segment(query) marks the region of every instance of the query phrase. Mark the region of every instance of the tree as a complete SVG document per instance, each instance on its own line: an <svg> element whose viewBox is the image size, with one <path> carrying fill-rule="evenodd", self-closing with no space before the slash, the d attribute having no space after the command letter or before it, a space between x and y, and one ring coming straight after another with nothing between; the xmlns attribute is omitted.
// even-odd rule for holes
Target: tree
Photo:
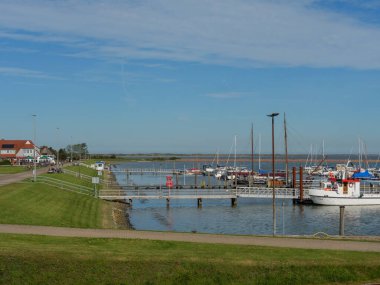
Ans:
<svg viewBox="0 0 380 285"><path fill-rule="evenodd" d="M67 160L68 156L66 149L59 149L59 159L60 161L64 161Z"/></svg>
<svg viewBox="0 0 380 285"><path fill-rule="evenodd" d="M85 143L81 143L79 144L69 145L67 146L65 151L66 151L67 156L71 156L72 153L72 159L75 160L79 160L87 157L89 153L88 150L87 144Z"/></svg>

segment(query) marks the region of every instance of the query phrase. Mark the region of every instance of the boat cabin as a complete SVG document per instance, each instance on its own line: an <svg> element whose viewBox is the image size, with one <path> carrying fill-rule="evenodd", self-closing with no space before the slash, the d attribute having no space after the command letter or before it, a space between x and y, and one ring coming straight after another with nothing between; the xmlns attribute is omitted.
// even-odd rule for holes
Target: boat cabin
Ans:
<svg viewBox="0 0 380 285"><path fill-rule="evenodd" d="M340 180L334 179L330 179L329 181L325 181L321 182L321 189L328 192L329 191L334 191L339 195L355 196L359 196L360 194L360 180L358 179L344 179Z"/></svg>

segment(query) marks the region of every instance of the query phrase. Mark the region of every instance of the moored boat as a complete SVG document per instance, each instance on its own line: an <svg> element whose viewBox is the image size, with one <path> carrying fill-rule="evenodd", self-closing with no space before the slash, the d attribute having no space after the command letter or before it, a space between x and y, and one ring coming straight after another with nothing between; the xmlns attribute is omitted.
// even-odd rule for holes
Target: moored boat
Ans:
<svg viewBox="0 0 380 285"><path fill-rule="evenodd" d="M318 189L309 189L309 195L313 203L323 205L338 205L343 206L358 205L380 205L380 191L378 187L375 188L373 184L371 184L367 187L361 187L361 183L360 179L351 178L343 179L330 178L328 181L322 181Z"/></svg>

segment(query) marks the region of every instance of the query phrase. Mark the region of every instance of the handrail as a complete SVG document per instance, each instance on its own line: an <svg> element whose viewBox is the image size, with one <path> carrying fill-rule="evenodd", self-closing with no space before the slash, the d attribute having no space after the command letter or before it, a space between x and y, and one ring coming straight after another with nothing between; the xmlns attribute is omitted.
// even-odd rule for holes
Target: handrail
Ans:
<svg viewBox="0 0 380 285"><path fill-rule="evenodd" d="M63 173L72 175L83 179L84 180L91 182L92 180L92 176L91 176L74 171L66 169L62 169ZM99 179L99 182L102 183L104 182L103 179Z"/></svg>
<svg viewBox="0 0 380 285"><path fill-rule="evenodd" d="M37 183L42 183L55 187L78 193L87 195L94 196L94 191L92 188L85 186L80 185L65 181L45 176L38 176Z"/></svg>
<svg viewBox="0 0 380 285"><path fill-rule="evenodd" d="M175 173L179 173L185 171L182 169L183 170L177 169L172 169L154 168L124 168L126 169L121 169L111 170L111 172L118 173L166 173L170 174Z"/></svg>

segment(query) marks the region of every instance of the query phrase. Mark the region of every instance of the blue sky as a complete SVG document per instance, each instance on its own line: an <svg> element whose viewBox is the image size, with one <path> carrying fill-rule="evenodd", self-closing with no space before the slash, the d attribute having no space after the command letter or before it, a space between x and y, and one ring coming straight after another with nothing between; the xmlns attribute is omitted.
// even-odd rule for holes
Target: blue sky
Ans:
<svg viewBox="0 0 380 285"><path fill-rule="evenodd" d="M271 152L271 121L266 115L273 112L281 112L281 117L276 118L276 152L283 152L283 113L287 117L290 153L308 153L311 145L320 152L324 141L326 153L357 153L359 137L365 142L367 153L380 153L380 142L378 129L380 98L380 1L338 0L250 0L190 0L121 1L81 0L51 1L0 0L0 96L1 100L0 125L0 138L17 139L33 138L33 123L32 114L36 114L37 144L64 147L71 143L87 142L91 152L121 153L151 152L202 153L229 152L235 135L237 136L237 152L249 153L250 126L254 126L256 147L261 133L262 152Z"/></svg>

